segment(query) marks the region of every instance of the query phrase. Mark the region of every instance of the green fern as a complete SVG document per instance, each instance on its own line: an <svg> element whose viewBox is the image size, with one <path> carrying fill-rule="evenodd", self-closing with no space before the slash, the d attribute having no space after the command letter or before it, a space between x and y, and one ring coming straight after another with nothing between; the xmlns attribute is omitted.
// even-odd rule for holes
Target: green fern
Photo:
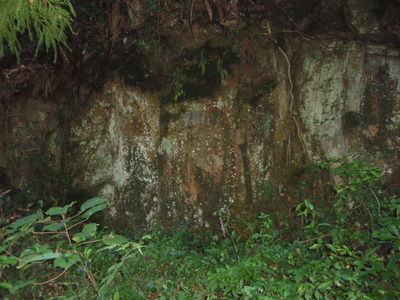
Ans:
<svg viewBox="0 0 400 300"><path fill-rule="evenodd" d="M9 50L16 55L18 59L21 52L21 46L19 39L22 34L27 34L31 41L37 41L35 55L37 55L39 50L43 47L47 50L52 49L54 53L54 59L57 59L57 46L60 44L67 46L67 31L71 29L71 23L75 16L75 12L70 0L0 0L0 58L4 56L5 52L5 47L8 46Z"/></svg>

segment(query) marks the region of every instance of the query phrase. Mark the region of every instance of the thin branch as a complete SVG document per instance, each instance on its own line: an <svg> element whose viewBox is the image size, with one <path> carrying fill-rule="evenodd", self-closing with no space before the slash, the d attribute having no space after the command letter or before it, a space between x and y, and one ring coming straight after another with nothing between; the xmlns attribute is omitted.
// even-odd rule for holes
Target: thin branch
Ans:
<svg viewBox="0 0 400 300"><path fill-rule="evenodd" d="M98 286L96 281L94 277L87 264L83 255L80 251L78 251L83 263L85 272L96 291L97 293L98 289ZM72 241L69 233L69 229L66 225L64 221L63 223L65 230L65 234L67 238L70 245L72 246ZM65 220L65 215L62 215L62 219ZM77 225L79 223L78 221Z"/></svg>
<svg viewBox="0 0 400 300"><path fill-rule="evenodd" d="M40 232L32 231L33 234L43 235L50 234L61 234L65 232L60 231L62 232L47 231L49 232Z"/></svg>
<svg viewBox="0 0 400 300"><path fill-rule="evenodd" d="M373 222L373 216L370 210L365 203L363 199L364 198L361 198L361 202L364 207L370 216L371 222Z"/></svg>
<svg viewBox="0 0 400 300"><path fill-rule="evenodd" d="M377 202L378 208L378 216L382 215L380 214L381 208L380 200L376 194L371 187L368 186L368 188L374 197Z"/></svg>
<svg viewBox="0 0 400 300"><path fill-rule="evenodd" d="M291 135L289 131L288 142L287 147L286 160L288 164L289 162L291 153L290 151Z"/></svg>
<svg viewBox="0 0 400 300"><path fill-rule="evenodd" d="M296 29L297 30L282 30L282 32L291 32L296 33L302 38L307 41L311 40L310 39L309 37L300 30L297 24L294 20L287 12L284 8L278 5L273 1L272 0L272 4L283 12L283 14L287 16L287 17L292 23Z"/></svg>
<svg viewBox="0 0 400 300"><path fill-rule="evenodd" d="M330 234L326 234L319 236L315 238L311 238L306 240L300 241L300 243L305 243L316 240L325 238L330 236Z"/></svg>
<svg viewBox="0 0 400 300"><path fill-rule="evenodd" d="M69 227L68 226L68 230L70 230L74 228L80 224L85 222L89 219L87 218L85 219L80 221L74 224Z"/></svg>
<svg viewBox="0 0 400 300"><path fill-rule="evenodd" d="M291 73L291 64L287 54L286 53L279 45L278 48L278 49L281 53L285 59L287 63L287 75L289 83L290 91L290 99L289 108L289 112L292 112L294 99L293 88L293 83Z"/></svg>
<svg viewBox="0 0 400 300"><path fill-rule="evenodd" d="M70 219L73 219L78 216L82 214L84 211L80 211L80 212L71 217Z"/></svg>
<svg viewBox="0 0 400 300"><path fill-rule="evenodd" d="M192 25L193 15L193 9L195 0L191 0L191 5L189 15L189 24L193 40L195 40L193 29L193 23Z"/></svg>
<svg viewBox="0 0 400 300"><path fill-rule="evenodd" d="M294 33L298 35L303 39L306 41L310 41L311 39L310 37L301 32L297 30L290 30L285 29L281 30L282 32L287 33Z"/></svg>
<svg viewBox="0 0 400 300"><path fill-rule="evenodd" d="M34 283L32 284L38 286L41 285L45 285L52 282L56 280L62 276L67 272L67 269L64 269L62 272L55 277L46 281L38 283Z"/></svg>
<svg viewBox="0 0 400 300"><path fill-rule="evenodd" d="M308 240L298 241L301 243L306 243L312 241L329 237L333 234L331 233L327 234L325 234L314 238L306 239ZM368 227L366 224L365 226L357 227L347 230L349 232L353 232L363 230L368 228Z"/></svg>
<svg viewBox="0 0 400 300"><path fill-rule="evenodd" d="M66 233L64 232L51 231L45 232L39 232L33 231L32 233L40 235L53 234L55 234ZM74 228L82 223L86 222L89 219L87 218L85 219L80 221L74 224L69 227L65 228L69 230L70 230ZM71 219L79 215L80 213L72 217ZM66 225L64 223L64 229Z"/></svg>
<svg viewBox="0 0 400 300"><path fill-rule="evenodd" d="M98 285L95 278L94 277L93 273L92 273L87 265L86 261L84 259L82 254L80 253L82 259L84 264L85 271L88 277L96 292L99 290Z"/></svg>
<svg viewBox="0 0 400 300"><path fill-rule="evenodd" d="M65 230L65 234L68 240L70 246L72 246L72 240L71 240L69 232L67 227L65 223L66 222L63 222L63 223ZM66 221L65 220L65 216L63 213L62 217L63 221Z"/></svg>
<svg viewBox="0 0 400 300"><path fill-rule="evenodd" d="M302 132L296 118L296 114L293 113L292 116L294 122L297 130L297 132L303 147L303 149L308 158L309 158L309 154L307 150L306 143L305 145L305 140Z"/></svg>
<svg viewBox="0 0 400 300"><path fill-rule="evenodd" d="M209 21L212 22L213 20L213 14L212 9L208 1L209 0L204 0L204 4L209 17Z"/></svg>
<svg viewBox="0 0 400 300"><path fill-rule="evenodd" d="M80 246L81 245L89 244L99 242L103 240L104 239L99 239L95 240L89 241L79 243L78 245Z"/></svg>
<svg viewBox="0 0 400 300"><path fill-rule="evenodd" d="M11 189L7 189L9 190L0 191L0 198L6 195L12 191Z"/></svg>
<svg viewBox="0 0 400 300"><path fill-rule="evenodd" d="M11 242L6 251L10 251L14 245L22 236L18 236L16 239ZM26 231L31 226L35 223L33 222L28 224L24 227L24 231Z"/></svg>
<svg viewBox="0 0 400 300"><path fill-rule="evenodd" d="M5 253L10 256L18 260L19 261L21 261L21 259L14 255L10 252L8 250L4 250Z"/></svg>

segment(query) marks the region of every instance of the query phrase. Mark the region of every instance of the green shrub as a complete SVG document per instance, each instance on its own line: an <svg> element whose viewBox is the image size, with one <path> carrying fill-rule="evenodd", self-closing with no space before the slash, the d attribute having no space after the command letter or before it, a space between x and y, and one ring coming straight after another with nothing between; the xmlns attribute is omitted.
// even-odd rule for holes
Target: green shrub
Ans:
<svg viewBox="0 0 400 300"><path fill-rule="evenodd" d="M140 244L128 241L125 237L111 233L100 236L97 223L88 223L89 218L94 214L103 210L108 206L104 198L94 197L83 203L77 211L73 212L75 201L63 207L52 207L46 211L40 209L32 214L16 220L2 230L2 236L0 261L1 271L10 278L16 277L18 281L0 281L0 287L7 289L12 294L16 294L19 290L28 286L44 286L52 283L72 269L83 271L94 290L101 292L114 277L116 271L108 273L101 282L99 287L97 280L91 269L91 258L94 252L109 250L119 253L124 252L122 263L133 250L140 250ZM55 274L49 278L41 279L46 273ZM114 270L118 270L119 264L113 266Z"/></svg>

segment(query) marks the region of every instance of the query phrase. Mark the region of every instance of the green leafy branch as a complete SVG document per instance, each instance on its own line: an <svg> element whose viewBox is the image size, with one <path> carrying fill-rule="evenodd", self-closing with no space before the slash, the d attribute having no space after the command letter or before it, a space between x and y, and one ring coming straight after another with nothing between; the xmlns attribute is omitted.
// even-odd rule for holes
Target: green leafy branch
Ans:
<svg viewBox="0 0 400 300"><path fill-rule="evenodd" d="M218 57L217 64L217 69L218 73L220 76L221 81L225 81L224 80L228 75L228 70L226 69L225 68L223 64L224 64L223 60L219 58Z"/></svg>
<svg viewBox="0 0 400 300"><path fill-rule="evenodd" d="M101 242L107 247L113 247L117 245L129 244L128 240L121 236L113 234L104 235L102 238L98 238L97 228L99 224L93 223L89 223L85 224L92 215L103 210L107 207L106 199L97 197L90 199L81 205L79 211L74 215L69 214L76 201L62 207L53 207L44 212L40 209L35 213L17 220L5 228L4 237L0 247L0 260L1 272L8 267L14 267L17 269L23 269L27 268L33 264L51 262L54 269L60 268L62 270L59 274L52 278L43 282L25 281L21 287L31 284L36 285L45 285L54 281L64 275L69 269L75 265L80 264L83 268L90 282L97 292L99 289L97 282L89 267L87 260L87 254L91 252L90 244ZM12 254L13 249L22 247L14 247L20 239L24 240L23 245L27 245L28 241L32 243L32 237L34 235L33 244L23 248L19 255ZM7 282L0 282L0 287L6 288L11 292L16 292L18 285ZM43 239L44 236L49 238Z"/></svg>
<svg viewBox="0 0 400 300"><path fill-rule="evenodd" d="M37 55L40 48L44 46L46 50L52 49L54 53L54 59L57 59L57 47L61 44L67 47L67 31L71 29L71 24L76 14L70 0L0 0L0 58L4 56L5 52L5 46L8 46L9 50L16 55L18 59L22 49L20 41L21 35L27 34L31 41L37 41L35 55Z"/></svg>
<svg viewBox="0 0 400 300"><path fill-rule="evenodd" d="M206 71L207 64L211 63L210 62L209 59L205 56L205 52L204 49L202 49L200 55L200 57L198 65L201 71L203 77Z"/></svg>
<svg viewBox="0 0 400 300"><path fill-rule="evenodd" d="M177 68L175 72L173 73L171 77L173 86L173 93L172 98L173 96L174 101L177 101L186 95L186 93L184 89L184 82L186 78L186 77L182 69L181 68Z"/></svg>

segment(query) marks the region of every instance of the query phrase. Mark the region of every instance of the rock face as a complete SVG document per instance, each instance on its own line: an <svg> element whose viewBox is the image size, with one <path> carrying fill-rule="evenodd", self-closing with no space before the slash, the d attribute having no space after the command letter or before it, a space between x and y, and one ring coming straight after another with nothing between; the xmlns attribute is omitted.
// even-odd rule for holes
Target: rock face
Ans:
<svg viewBox="0 0 400 300"><path fill-rule="evenodd" d="M277 81L276 86L269 90L265 87L258 103L244 102L240 92L241 68L235 68L212 97L176 102L162 103L154 96L142 93L134 87L122 84L119 78L107 83L102 92L94 96L88 113L72 127L72 138L76 145L74 156L82 169L75 174L74 187L94 191L110 199L109 218L118 224L144 226L155 220L167 228L181 222L203 227L217 227L219 212L230 213L235 217L244 217L253 210L289 211L299 199L288 199L291 186L287 176L294 176L294 181L302 179L294 173L297 167L319 159L354 155L381 165L388 174L396 171L390 166L400 155L400 57L397 51L389 48L362 43L331 40L319 44L303 43L290 79L293 85L293 100L287 72L287 63L279 51L272 48L265 53L270 65L262 66L271 70ZM280 198L268 197L268 193L280 189Z"/></svg>
<svg viewBox="0 0 400 300"><path fill-rule="evenodd" d="M208 227L218 220L218 212L222 210L226 212L235 207L238 211L252 207L255 203L257 181L268 177L268 160L271 139L273 110L261 104L255 107L238 103L237 94L237 82L233 74L214 98L171 103L162 105L157 99L125 85L118 79L108 83L101 94L95 96L85 117L71 127L72 141L75 145L71 160L72 164L77 163L73 184L76 190L83 189L103 195L110 200L111 206L108 216L117 223L144 226L157 219L164 227L174 226L179 222Z"/></svg>
<svg viewBox="0 0 400 300"><path fill-rule="evenodd" d="M91 107L82 120L78 120L71 128L71 140L76 146L71 154L71 159L75 174L72 186L78 190L88 190L90 195L95 191L111 201L109 217L114 220L123 220L129 223L144 224L153 218L157 210L158 202L158 189L159 185L158 168L159 115L160 110L157 100L136 90L114 82L109 82L106 86L103 93L96 96L96 100L91 103Z"/></svg>
<svg viewBox="0 0 400 300"><path fill-rule="evenodd" d="M135 85L128 77L137 76L130 64L124 63L121 74L107 80L101 91L91 93L85 107L73 116L65 117L66 105L37 98L16 99L16 105L10 106L2 121L4 138L0 152L0 168L5 169L12 187L32 191L50 189L48 180L34 190L35 177L43 179L43 173L52 178L59 191L64 184L70 189L60 193L71 200L98 195L106 197L111 205L105 217L118 228L137 227L145 228L154 223L170 228L184 222L198 228L218 228L221 216L231 215L233 219L245 219L254 212L264 211L288 217L302 197L298 190L302 183L305 167L314 161L331 157L353 156L381 166L392 182L400 186L400 170L394 165L400 155L400 52L390 45L321 36L311 40L304 37L288 39L281 47L271 40L254 45L251 37L244 41L238 59L230 59L224 49L197 44L195 49L177 61L180 65L172 72L172 90L158 92ZM348 2L347 21L361 34L378 34L383 23L364 23L373 8L353 0ZM141 79L149 75L140 73Z"/></svg>
<svg viewBox="0 0 400 300"><path fill-rule="evenodd" d="M302 118L307 134L307 145L314 155L316 149L326 157L341 157L350 153L360 153L377 159L391 156L395 159L399 154L399 125L397 120L399 112L399 80L400 68L398 51L396 51L373 45L367 45L354 42L347 43L339 42L333 42L324 45L323 49L316 49L306 52L308 57L303 60L302 71L299 75L298 85L301 89L298 94L298 101Z"/></svg>

